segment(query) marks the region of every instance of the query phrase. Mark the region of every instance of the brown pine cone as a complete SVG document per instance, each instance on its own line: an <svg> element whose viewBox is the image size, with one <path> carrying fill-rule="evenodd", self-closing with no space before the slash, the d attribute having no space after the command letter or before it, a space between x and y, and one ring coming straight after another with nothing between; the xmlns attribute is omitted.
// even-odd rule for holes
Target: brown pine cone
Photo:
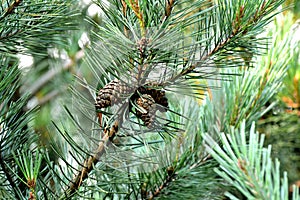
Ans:
<svg viewBox="0 0 300 200"><path fill-rule="evenodd" d="M152 87L159 86L159 84L153 83L150 84L148 84L144 87L140 87L139 90L139 92L142 94L147 94L151 96L154 99L155 103L161 105L160 107L159 105L157 109L162 112L166 112L168 108L168 100L165 94L165 91L161 89L155 89Z"/></svg>
<svg viewBox="0 0 300 200"><path fill-rule="evenodd" d="M137 98L136 102L137 104L138 105L146 111L144 112L137 110L136 113L137 117L141 119L148 128L152 127L155 117L156 109L157 111L154 99L149 95L147 94L143 94L141 97Z"/></svg>
<svg viewBox="0 0 300 200"><path fill-rule="evenodd" d="M97 110L98 109L105 108L113 105L121 101L122 95L129 94L131 90L127 85L116 79L106 85L101 89L100 89L96 98L95 106Z"/></svg>
<svg viewBox="0 0 300 200"><path fill-rule="evenodd" d="M158 110L162 112L166 112L168 108L168 100L166 96L165 95L165 91L161 90L149 89L148 90L147 94L151 95L157 104L161 105L163 107L158 107Z"/></svg>

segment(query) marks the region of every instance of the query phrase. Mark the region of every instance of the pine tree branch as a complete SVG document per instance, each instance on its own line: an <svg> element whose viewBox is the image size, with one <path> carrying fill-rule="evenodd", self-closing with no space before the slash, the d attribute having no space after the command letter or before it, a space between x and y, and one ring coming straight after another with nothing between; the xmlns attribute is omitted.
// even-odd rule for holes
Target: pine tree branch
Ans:
<svg viewBox="0 0 300 200"><path fill-rule="evenodd" d="M18 6L19 6L22 1L23 0L16 0L7 8L6 9L2 16L0 17L0 21L1 21L7 16L12 13L14 9Z"/></svg>
<svg viewBox="0 0 300 200"><path fill-rule="evenodd" d="M205 55L201 57L200 61L197 62L184 69L178 74L171 78L165 83L171 83L182 77L191 73L198 67L202 65L202 63L214 55L220 52L228 46L232 41L236 39L236 37L241 37L245 35L250 31L249 28L253 27L256 23L266 15L268 11L268 8L271 8L276 1L272 1L272 3L268 5L270 7L266 7L265 0L261 7L256 10L255 15L246 23L248 24L242 24L242 20L245 11L244 6L241 6L236 16L235 21L232 22L232 26L233 28L230 34L216 45L214 48Z"/></svg>
<svg viewBox="0 0 300 200"><path fill-rule="evenodd" d="M33 83L31 87L26 90L29 92L31 98L32 97L36 95L44 86L54 78L63 71L69 70L72 65L70 61L69 63L58 69L52 69L47 72L40 77L35 83Z"/></svg>
<svg viewBox="0 0 300 200"><path fill-rule="evenodd" d="M84 161L83 166L83 167L76 176L73 181L69 187L68 191L70 195L73 195L80 187L85 179L87 179L89 174L94 168L94 167L99 161L101 157L104 153L105 151L105 147L109 146L118 131L118 125L119 127L118 121L115 121L114 125L112 126L110 130L106 129L104 131L102 140L101 140L97 149L94 154Z"/></svg>
<svg viewBox="0 0 300 200"><path fill-rule="evenodd" d="M46 94L43 97L39 98L41 99L37 98L37 102L35 102L32 104L29 103L24 109L24 111L28 111L36 107L40 107L46 104L57 97L58 96L64 91L68 88L64 87L62 88L61 88L57 90L52 91Z"/></svg>
<svg viewBox="0 0 300 200"><path fill-rule="evenodd" d="M250 20L250 22L244 20L242 25L240 18L242 18L244 13L244 8L241 6L237 11L238 12L236 19L230 19L230 23L222 27L211 27L217 30L218 28L222 29L219 38L219 34L213 35L209 35L206 41L207 41L203 46L207 45L206 50L202 55L199 62L194 63L186 65L182 71L178 71L170 80L164 81L168 84L174 84L175 81L195 71L195 69L205 64L209 59L213 60L220 56L228 55L227 47L238 46L242 42L237 42L237 46L236 44L235 42L240 39L244 40L244 36L247 32L246 38L248 39L248 35L252 35L248 32L253 30L255 25L261 25L255 20ZM109 138L108 133L104 131L103 141L100 143L95 155L90 157L84 162L83 166L84 166L74 180L74 181L70 187L71 194L73 194L81 185L83 181L87 179L90 171L93 170L93 166L98 162L100 157L103 155L105 146L104 144L109 145ZM111 64L111 58L116 58L112 53L112 57L106 55L105 49L100 49L104 54L97 55L98 52L95 51L95 56L90 57L97 57L98 55L100 61L94 63L97 63L97 69L105 72L102 74L110 73L110 71L106 70L105 62L100 62L108 58L108 66L115 66ZM172 181L171 175L164 176L163 180L158 182L156 186L159 187L151 194L147 193L149 200L161 194L163 189ZM112 31L108 30L105 35L101 35L101 38L106 38L106 36L113 36L113 37L107 37L114 41L114 35ZM126 16L126 8L122 3L123 7L123 15ZM214 38L217 41L210 46L209 41L213 41ZM211 29L210 25L206 25L209 27L205 27L205 30ZM137 18L140 12L141 11L136 10ZM216 18L220 17L223 14L221 9L220 16L216 16ZM160 13L159 17L160 19L164 13ZM122 50L125 49L130 50L129 46L128 48L121 48ZM230 12L235 12L236 8L232 11ZM122 72L121 66L119 72ZM142 67L140 71L138 68L138 72L142 71ZM169 4L165 6L169 5L171 1L168 1ZM259 6L258 10L262 9ZM256 15L255 13L255 18L258 19ZM235 23L231 24L232 20ZM137 62L138 63L145 63L143 62ZM110 55L110 52L106 53ZM175 66L178 63L174 63ZM113 67L107 69L112 69ZM114 71L111 73L114 74ZM137 79L139 80L139 76ZM98 158L96 159L96 155Z"/></svg>
<svg viewBox="0 0 300 200"><path fill-rule="evenodd" d="M127 16L127 12L126 14L127 10L127 5L125 1L126 0L121 0L122 6L122 13L125 19ZM127 28L124 24L124 34L128 39L129 35L128 30L129 32L128 26Z"/></svg>
<svg viewBox="0 0 300 200"><path fill-rule="evenodd" d="M18 188L13 180L13 179L7 168L5 162L4 164L4 159L2 157L2 152L0 152L0 160L1 172L2 170L5 174L6 178L10 185L13 190L13 191L15 194L14 198L15 196L15 198L20 199L19 196L19 195L15 189ZM0 129L0 134L2 130L1 131L1 126ZM2 149L1 147L0 149Z"/></svg>
<svg viewBox="0 0 300 200"><path fill-rule="evenodd" d="M240 126L240 130L231 129L231 134L220 133L220 145L207 134L203 135L206 145L207 150L220 165L220 168L216 169L215 171L230 184L238 189L248 199L288 199L288 188L287 173L284 173L283 179L280 176L279 162L276 158L275 163L271 157L271 144L267 148L263 147L264 141L264 135L260 135L255 132L254 122L250 129L249 136L247 133L245 120ZM234 199L234 195L227 193L225 194L232 199Z"/></svg>
<svg viewBox="0 0 300 200"><path fill-rule="evenodd" d="M23 108L27 102L27 98L25 96L21 97L19 92L20 80L20 72L18 68L16 63L9 63L9 61L0 67L4 73L0 72L0 96L1 108L0 136L1 134L0 143L0 170L3 179L4 177L3 183L0 183L1 190L5 188L17 199L21 199L27 188L23 182L18 181L18 179L21 175L20 169L14 168L16 163L14 159L12 159L12 152L19 151L20 149L24 150L36 141L32 137L28 124L30 119L29 118L29 112L25 112Z"/></svg>
<svg viewBox="0 0 300 200"><path fill-rule="evenodd" d="M137 18L138 18L141 30L141 35L144 36L146 34L145 29L145 22L144 18L143 13L140 7L139 2L138 0L134 0L134 3L133 0L127 0L129 1L129 5L130 7L133 11Z"/></svg>
<svg viewBox="0 0 300 200"><path fill-rule="evenodd" d="M159 195L163 189L167 187L171 182L175 180L175 178L174 180L176 174L174 172L174 168L171 166L167 168L167 172L168 174L165 179L165 181L153 192L155 193L150 193L148 197L146 198L150 200L151 200L158 196L159 196Z"/></svg>
<svg viewBox="0 0 300 200"><path fill-rule="evenodd" d="M34 55L39 55L44 52L39 50L44 49L57 42L62 45L60 37L51 37L53 36L57 36L63 32L75 28L74 24L70 19L74 17L75 12L68 9L70 0L68 1L55 1L55 3L47 1L40 2L36 1L31 1L25 2L21 0L2 1L0 5L1 37L0 35L1 45L1 51L13 55L17 52L25 52Z"/></svg>
<svg viewBox="0 0 300 200"><path fill-rule="evenodd" d="M0 39L1 40L5 40L13 37L18 34L25 31L22 31L24 30L19 29L6 35L1 36ZM19 52L16 50L14 50L14 52Z"/></svg>
<svg viewBox="0 0 300 200"><path fill-rule="evenodd" d="M74 67L74 66L78 60L82 59L84 55L83 50L81 50L77 52L73 59L69 59L61 68L57 69L52 69L47 72L43 75L34 83L33 83L31 87L26 90L30 95L31 98L37 94L44 86L62 72Z"/></svg>
<svg viewBox="0 0 300 200"><path fill-rule="evenodd" d="M173 7L175 3L175 0L166 0L165 15L163 16L163 20L166 20L171 14L172 9L173 11Z"/></svg>

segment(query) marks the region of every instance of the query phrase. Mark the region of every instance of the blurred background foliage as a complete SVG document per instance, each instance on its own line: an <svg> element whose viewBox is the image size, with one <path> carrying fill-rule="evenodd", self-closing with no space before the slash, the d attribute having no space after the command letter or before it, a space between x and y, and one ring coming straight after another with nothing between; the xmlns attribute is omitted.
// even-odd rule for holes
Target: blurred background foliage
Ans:
<svg viewBox="0 0 300 200"><path fill-rule="evenodd" d="M288 63L288 70L285 76L279 93L273 98L273 102L277 102L276 106L272 108L272 110L264 115L258 122L259 132L266 134L266 138L265 145L272 144L272 156L279 159L281 163L281 171L287 171L289 180L291 183L295 183L300 187L300 109L300 45L291 45L290 52L291 58ZM292 37L292 44L300 40L300 2L297 0L289 0L284 3L287 8L284 12L278 15L274 20L274 31L272 36L277 35L281 38L284 38L290 30L295 30L295 34Z"/></svg>
<svg viewBox="0 0 300 200"><path fill-rule="evenodd" d="M76 17L76 21L80 22L74 30L69 30L60 44L56 44L49 48L43 48L39 49L39 55L21 54L17 54L20 61L19 67L23 74L22 85L20 89L20 93L31 92L30 100L26 106L28 110L36 106L40 108L37 115L32 122L36 132L40 135L40 144L47 146L49 141L49 136L53 130L51 125L52 121L59 121L64 114L63 105L68 105L72 106L74 100L72 96L69 92L69 85L74 83L73 76L84 77L88 82L92 82L87 65L84 61L84 49L90 44L92 36L90 34L95 28L95 24L101 24L105 17L98 6L91 1L87 0L83 0L71 5L82 13ZM273 156L278 157L281 162L281 170L288 172L290 182L295 182L300 181L300 55L300 46L295 46L290 49L291 58L288 63L289 68L280 89L280 93L276 94L268 104L276 103L276 105L258 121L259 132L266 134L266 145L272 144ZM273 34L267 35L270 37L278 37L282 39L288 34L289 30L294 29L298 31L293 36L295 40L300 40L300 1L296 0L287 0L284 5L288 7L283 13L279 14L269 26ZM76 85L78 92L87 92L85 88L78 84ZM57 160L54 153L51 160ZM89 22L86 17L90 18L94 23ZM198 174L200 178L205 176L202 174ZM72 127L71 123L65 125Z"/></svg>

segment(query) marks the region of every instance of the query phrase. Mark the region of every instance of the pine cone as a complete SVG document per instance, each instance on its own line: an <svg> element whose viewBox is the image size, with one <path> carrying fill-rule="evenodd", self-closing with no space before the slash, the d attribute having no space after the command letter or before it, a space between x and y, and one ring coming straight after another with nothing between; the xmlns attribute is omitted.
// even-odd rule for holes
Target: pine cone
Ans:
<svg viewBox="0 0 300 200"><path fill-rule="evenodd" d="M162 112L166 112L168 108L168 100L166 96L165 95L165 91L161 90L149 89L148 90L147 94L151 95L157 104L161 105L163 107L158 107L158 110Z"/></svg>
<svg viewBox="0 0 300 200"><path fill-rule="evenodd" d="M165 91L161 89L154 89L153 87L160 85L156 83L150 83L152 84L147 84L146 87L141 87L139 88L139 92L142 94L147 94L151 96L154 99L155 103L160 105L162 105L158 107L158 110L162 112L166 112L168 108L168 100L166 96L165 95Z"/></svg>
<svg viewBox="0 0 300 200"><path fill-rule="evenodd" d="M150 128L153 124L155 117L156 109L157 111L154 99L149 95L147 94L143 94L141 97L137 98L136 103L142 108L146 110L146 112L142 112L139 110L136 111L136 113L137 117L141 119L148 128Z"/></svg>
<svg viewBox="0 0 300 200"><path fill-rule="evenodd" d="M100 89L96 98L95 106L97 110L98 109L105 108L113 105L121 101L122 95L127 94L129 94L131 90L127 85L116 79L106 85L101 89Z"/></svg>

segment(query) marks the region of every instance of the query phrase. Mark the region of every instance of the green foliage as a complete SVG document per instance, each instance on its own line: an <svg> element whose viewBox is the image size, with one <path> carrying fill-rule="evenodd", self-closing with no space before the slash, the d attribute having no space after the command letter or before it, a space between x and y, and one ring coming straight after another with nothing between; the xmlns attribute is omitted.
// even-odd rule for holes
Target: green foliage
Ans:
<svg viewBox="0 0 300 200"><path fill-rule="evenodd" d="M299 169L300 159L298 151L298 148L300 144L299 136L300 130L299 125L300 121L299 117L295 114L288 113L276 114L278 115L271 116L263 120L259 121L258 126L260 132L265 134L265 144L272 144L272 156L276 157L280 160L281 166L281 172L286 171L288 172L288 177L290 182L293 183L299 180L300 174Z"/></svg>
<svg viewBox="0 0 300 200"><path fill-rule="evenodd" d="M41 191L47 183L48 177L42 177L43 171L45 166L42 162L42 156L47 155L38 152L43 150L39 145L38 136L33 130L31 121L36 112L36 108L27 109L28 101L29 97L28 93L23 93L20 89L23 83L21 78L23 74L18 65L17 54L39 55L44 54L51 45L60 43L62 39L59 35L65 31L72 29L74 23L70 20L73 16L72 12L68 11L70 4L66 1L4 1L1 3L0 26L0 100L0 156L0 175L1 179L0 188L0 199L28 199L37 198L37 192Z"/></svg>
<svg viewBox="0 0 300 200"><path fill-rule="evenodd" d="M32 196L36 196L35 190L36 190L37 179L39 178L40 169L42 160L42 154L41 154L37 151L33 151L23 152L17 151L17 156L14 152L13 154L15 162L21 172L21 176L19 176L16 172L15 176L16 176L29 188L31 195ZM41 189L37 188L37 192ZM13 169L10 170L14 173ZM32 154L35 153L35 155Z"/></svg>
<svg viewBox="0 0 300 200"><path fill-rule="evenodd" d="M239 125L243 118L256 121L262 114L262 108L278 88L281 77L277 78L276 73L285 73L285 60L270 66L270 60L264 59L253 70L243 71L256 60L266 47L265 36L258 35L269 22L275 10L282 2L278 1L270 1L259 4L255 2L233 1L219 2L216 6L203 1L192 2L189 7L182 6L188 2L177 2L170 15L164 16L167 1L157 1L161 9L151 7L142 0L138 4L131 1L110 1L109 6L99 1L98 6L104 11L106 19L101 25L93 24L98 29L93 32L93 40L86 54L86 59L93 81L89 82L83 78L78 80L78 85L87 89L86 93L79 92L77 84L73 87L75 109L67 111L72 122L76 126L75 135L80 140L75 140L67 128L59 128L60 133L69 145L62 144L72 156L59 153L68 166L69 158L82 167L82 159L86 168L90 169L88 157L92 159L95 165L86 180L82 179L78 193L73 193L72 186L70 195L89 196L96 198L113 197L120 198L150 198L159 196L167 198L175 193L168 190L162 191L169 183L173 184L173 175L193 173L194 165L198 166L206 156L199 132L211 129L210 124L214 126L219 117L222 122L221 126L230 125L230 121L235 121L236 113L242 112L235 125ZM132 91L122 96L120 106L113 106L103 109L103 124L109 130L116 119L121 121L115 140L107 144L105 154L96 151L100 133L106 131L100 127L91 102L98 90L109 84L113 79L118 79ZM146 128L130 109L137 109L132 99L137 89L153 82L159 83L154 89L166 89L169 106L167 113L156 114L158 125L151 129ZM224 118L213 114L214 110L220 110L217 103L207 101L207 107L193 116L194 109L186 106L200 96L192 91L205 90L208 86L204 84L210 79L217 80L233 74L242 74L241 77L232 77L232 82L222 82L225 86L220 89L222 93L228 95L225 99L213 96L213 100L222 100L229 103L224 108L231 112ZM238 107L233 109L234 102L232 97L238 93L248 95ZM272 57L276 61L279 49L287 51L289 46L282 43L280 47L271 51ZM206 168L199 167L197 171L198 175L207 173ZM216 188L211 188L212 197L216 190L223 191L218 183ZM214 132L215 136L219 134L220 128L215 126ZM208 82L210 87L219 86L219 83ZM188 119L193 119L196 127L190 126ZM250 93L261 87L256 96ZM204 112L203 123L197 124ZM93 159L101 153L101 159L96 161ZM84 170L79 167L78 179ZM66 177L70 177L70 172L62 172ZM72 113L83 113L79 118ZM167 171L173 168L173 172L169 175ZM179 150L175 150L173 146L178 146ZM210 123L208 118L215 120ZM256 77L258 69L260 76ZM247 66L240 69L236 67ZM266 68L260 68L261 64ZM230 7L224 5L235 5ZM98 148L102 145L101 141Z"/></svg>
<svg viewBox="0 0 300 200"><path fill-rule="evenodd" d="M57 36L63 31L70 30L72 21L70 20L73 14L67 9L70 5L70 1L63 1L57 0L53 1L43 0L37 0L33 1L28 1L24 2L20 1L1 2L1 8L2 12L0 18L1 23L0 34L0 53L11 52L12 55L18 52L26 52L32 54L38 54L43 51L51 44L53 44L54 39L62 41Z"/></svg>
<svg viewBox="0 0 300 200"><path fill-rule="evenodd" d="M204 135L204 138L207 143L207 150L216 160L220 164L220 168L216 169L216 172L228 182L236 187L239 191L243 193L247 199L288 199L288 184L287 175L285 172L282 180L280 177L279 162L278 160L272 161L271 154L271 145L267 148L263 148L264 140L264 135L260 135L256 133L254 123L251 127L249 134L249 139L246 138L247 132L245 125L245 120L241 125L239 130L234 130L234 127L229 134L221 134L220 137L221 145L217 144L208 134ZM299 191L294 186L293 191L293 199L299 199ZM228 192L226 195L231 199L238 199Z"/></svg>
<svg viewBox="0 0 300 200"><path fill-rule="evenodd" d="M285 74L287 70L291 54L289 52L292 45L291 41L293 33L292 33L285 36L285 38L281 40L280 36L274 37L268 46L269 49L266 55L262 56L255 56L253 59L253 67L246 69L241 65L240 68L228 69L224 71L227 73L240 74L237 76L231 77L229 81L225 81L218 83L213 82L210 84L219 84L221 88L220 90L213 90L212 100L219 101L219 103L224 105L223 109L218 107L218 116L221 121L220 130L228 130L229 126L239 126L239 125L243 119L248 119L249 122L256 121L275 105L273 104L266 108L265 107L278 91L281 85ZM271 29L270 32L275 31Z"/></svg>
<svg viewBox="0 0 300 200"><path fill-rule="evenodd" d="M267 39L271 34L263 34L264 30L278 12L283 1L268 0L259 2L252 0L198 1L132 0L110 0L106 2L95 1L103 13L102 19L88 19L89 24L84 23L79 26L87 29L74 32L74 20L82 20L81 16L74 19L72 1L13 1L9 3L2 3L0 49L4 52L0 74L1 108L0 125L1 139L0 177L4 180L0 185L0 197L22 199L151 199L155 198L166 199L222 199L225 193L234 200L233 187L249 198L286 198L288 193L287 177L280 184L279 165L276 160L274 167L270 157L271 149L263 149L263 140L251 129L248 137L248 129L253 121L259 120L274 104L265 111L265 106L279 89L290 59L291 37L280 35L273 40ZM20 79L21 74L16 61L6 58L20 52L34 55L34 66ZM151 118L154 122L148 126L142 116L148 113L147 108L139 105L137 100L146 94L153 98L158 109ZM36 99L42 108L38 114L34 113L40 126L32 127L30 102ZM110 103L108 107L95 109L94 101L102 98ZM90 40L83 44L77 43L85 33ZM49 101L57 95L61 101L53 101L45 106L42 100ZM91 4L85 6L81 5L83 15ZM63 92L66 87L70 88L71 95ZM117 80L122 84L116 86L110 83ZM168 104L157 103L162 97ZM210 149L205 149L204 141L210 144ZM299 198L295 188L294 199ZM24 80L23 84L21 90L19 81ZM105 90L101 98L99 90ZM51 126L46 122L53 120ZM221 142L220 146L214 139ZM210 96L204 99L204 94Z"/></svg>
<svg viewBox="0 0 300 200"><path fill-rule="evenodd" d="M0 109L1 107L0 116L0 135L1 133L0 142L1 151L0 166L0 176L1 178L0 189L4 196L2 197L13 198L20 198L23 196L21 188L23 186L14 174L19 172L13 156L14 152L27 149L36 141L36 138L32 131L28 128L28 124L32 117L32 112L24 112L23 108L26 103L26 96L17 99L16 91L20 85L19 78L20 73L16 65L11 65L8 58L6 58L0 55L1 56L0 87Z"/></svg>
<svg viewBox="0 0 300 200"><path fill-rule="evenodd" d="M266 134L266 144L272 144L272 154L274 157L278 157L281 163L281 171L287 171L289 180L292 184L300 179L299 162L300 158L298 153L299 141L299 132L300 134L299 125L299 99L300 89L299 74L300 71L299 66L299 24L295 20L295 15L291 12L286 12L279 15L275 18L273 29L280 41L285 42L285 38L292 38L291 41L289 51L290 58L287 64L288 70L282 82L282 86L279 92L273 99L279 103L258 121L259 132Z"/></svg>

